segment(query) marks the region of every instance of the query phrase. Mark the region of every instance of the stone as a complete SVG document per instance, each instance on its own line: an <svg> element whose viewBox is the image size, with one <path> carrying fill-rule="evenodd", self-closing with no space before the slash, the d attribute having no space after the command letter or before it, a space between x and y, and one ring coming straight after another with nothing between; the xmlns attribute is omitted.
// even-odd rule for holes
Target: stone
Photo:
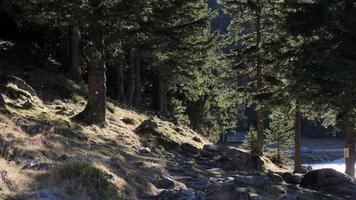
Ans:
<svg viewBox="0 0 356 200"><path fill-rule="evenodd" d="M224 182L220 182L211 184L206 187L207 194L206 196L206 200L250 200L249 193L248 191L244 189L239 186L233 181L226 181Z"/></svg>
<svg viewBox="0 0 356 200"><path fill-rule="evenodd" d="M180 149L181 147L181 151L183 151L183 152L195 155L199 153L199 149L192 145L188 143L183 143L182 145L181 143Z"/></svg>
<svg viewBox="0 0 356 200"><path fill-rule="evenodd" d="M264 176L257 176L249 175L247 176L238 175L234 176L234 181L235 183L249 186L262 187L269 183L269 178Z"/></svg>
<svg viewBox="0 0 356 200"><path fill-rule="evenodd" d="M171 178L166 176L165 177L153 184L158 188L163 189L174 189L175 185L175 181Z"/></svg>
<svg viewBox="0 0 356 200"><path fill-rule="evenodd" d="M153 198L155 200L200 200L199 196L194 192L195 191L185 189L181 189L179 190L166 190L162 191L159 195Z"/></svg>
<svg viewBox="0 0 356 200"><path fill-rule="evenodd" d="M260 171L264 169L264 162L261 157L253 155L250 153L244 150L229 146L224 147L224 146L220 147L219 146L220 159L219 157L218 161L221 165L222 169L229 171L250 170L256 170Z"/></svg>
<svg viewBox="0 0 356 200"><path fill-rule="evenodd" d="M137 127L136 132L141 133L139 134L144 134L153 133L153 134L157 133L158 125L159 124L152 119L148 119L146 120L145 120Z"/></svg>
<svg viewBox="0 0 356 200"><path fill-rule="evenodd" d="M143 154L147 154L151 153L151 149L147 147L140 147L139 149L139 153Z"/></svg>
<svg viewBox="0 0 356 200"><path fill-rule="evenodd" d="M286 172L282 174L283 179L288 183L293 184L301 184L303 176L302 174L293 174L289 172Z"/></svg>
<svg viewBox="0 0 356 200"><path fill-rule="evenodd" d="M280 183L284 181L283 177L280 175L276 173L272 172L268 172L268 174L267 174L271 181L278 183Z"/></svg>
<svg viewBox="0 0 356 200"><path fill-rule="evenodd" d="M36 170L45 171L49 169L49 164L47 163L42 163L34 160L24 166L23 168L22 166L22 170Z"/></svg>
<svg viewBox="0 0 356 200"><path fill-rule="evenodd" d="M349 176L343 173L337 171L333 169L321 169L317 170L313 170L304 175L303 180L302 178L301 185L302 187L306 187L318 189L330 186L334 186L340 184L349 184L351 185L355 183L353 183L353 179Z"/></svg>
<svg viewBox="0 0 356 200"><path fill-rule="evenodd" d="M314 189L329 194L335 194L339 195L356 197L356 186L351 177L343 173L337 171L333 169L321 169L317 170L313 170L304 175L301 182L301 186L304 187Z"/></svg>
<svg viewBox="0 0 356 200"><path fill-rule="evenodd" d="M214 144L206 144L205 146L204 144L202 151L213 152L214 153L218 152L218 146Z"/></svg>

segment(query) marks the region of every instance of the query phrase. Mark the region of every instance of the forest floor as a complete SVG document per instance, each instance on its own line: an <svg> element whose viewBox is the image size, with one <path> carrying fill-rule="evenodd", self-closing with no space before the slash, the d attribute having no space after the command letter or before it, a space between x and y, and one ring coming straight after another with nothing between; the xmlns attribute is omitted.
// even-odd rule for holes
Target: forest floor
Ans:
<svg viewBox="0 0 356 200"><path fill-rule="evenodd" d="M93 125L89 126L73 122L71 118L85 107L85 85L73 82L57 71L59 64L49 58L46 60L38 59L38 55L24 47L3 40L0 44L0 67L7 78L1 93L5 100L7 106L0 111L0 199L11 200L91 200L113 199L142 200L226 200L239 199L243 200L314 199L351 199L352 197L338 194L338 196L306 188L300 186L300 176L294 176L286 169L278 167L266 158L254 156L241 149L211 144L207 139L188 128L164 121L150 114L140 113L123 107L111 99L107 104L107 126L104 128Z"/></svg>

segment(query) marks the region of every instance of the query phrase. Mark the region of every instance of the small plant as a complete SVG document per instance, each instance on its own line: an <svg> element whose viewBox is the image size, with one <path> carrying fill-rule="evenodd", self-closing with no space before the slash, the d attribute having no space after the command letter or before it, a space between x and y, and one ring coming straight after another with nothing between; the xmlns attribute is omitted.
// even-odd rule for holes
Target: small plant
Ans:
<svg viewBox="0 0 356 200"><path fill-rule="evenodd" d="M241 147L247 150L252 150L254 146L254 144L257 138L257 133L256 129L255 129L251 127L247 134L246 139L242 145Z"/></svg>
<svg viewBox="0 0 356 200"><path fill-rule="evenodd" d="M293 140L293 129L294 127L292 115L287 108L277 108L271 113L270 118L270 125L269 129L266 130L266 138L267 142L273 150L272 159L271 159L275 164L279 164L279 165L283 164L284 150L290 146L292 144Z"/></svg>

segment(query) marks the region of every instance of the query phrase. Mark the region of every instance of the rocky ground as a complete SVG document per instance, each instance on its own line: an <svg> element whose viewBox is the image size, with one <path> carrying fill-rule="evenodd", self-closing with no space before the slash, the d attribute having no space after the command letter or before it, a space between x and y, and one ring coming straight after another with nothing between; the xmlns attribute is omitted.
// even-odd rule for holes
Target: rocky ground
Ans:
<svg viewBox="0 0 356 200"><path fill-rule="evenodd" d="M72 121L71 117L83 109L85 103L84 99L85 87L72 81L53 71L57 64L48 62L43 69L34 68L17 60L5 59L1 57L4 52L0 52L0 67L9 66L0 80L1 94L5 101L5 107L0 109L0 199L11 200L101 200L106 199L143 200L273 200L354 199L355 185L349 177L332 170L312 171L305 175L296 175L276 166L266 158L254 156L247 152L238 148L212 144L205 138L186 127L161 120L153 115L139 113L122 107L110 99L107 106L107 126L103 128L96 126L86 126ZM13 48L10 43L6 43L6 49Z"/></svg>

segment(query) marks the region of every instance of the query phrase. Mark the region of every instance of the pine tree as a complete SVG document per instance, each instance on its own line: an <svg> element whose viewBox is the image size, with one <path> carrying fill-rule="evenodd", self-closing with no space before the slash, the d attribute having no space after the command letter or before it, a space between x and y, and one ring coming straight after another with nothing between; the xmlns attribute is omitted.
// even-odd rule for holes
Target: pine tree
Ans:
<svg viewBox="0 0 356 200"><path fill-rule="evenodd" d="M314 107L319 108L323 107L338 113L334 124L338 127L344 129L347 134L345 148L348 149L346 160L346 173L354 178L355 149L353 129L354 117L354 111L355 91L353 90L355 82L355 48L352 44L356 41L355 18L356 9L353 1L316 1L312 3L304 4L290 14L288 22L288 28L291 33L303 38L302 52L299 53L297 61L301 73L297 76L303 76L303 83L309 87L303 93L306 99L313 103Z"/></svg>
<svg viewBox="0 0 356 200"><path fill-rule="evenodd" d="M275 51L284 47L284 31L276 32L276 30L280 30L283 22L283 3L279 2L251 1L227 0L222 0L223 6L227 13L234 17L229 28L230 33L226 43L226 48L230 49L230 58L234 67L241 72L238 77L242 83L240 85L246 95L246 99L254 99L253 103L255 104L257 115L257 139L253 152L258 155L262 155L263 151L265 116L265 112L269 110L269 103L271 95L277 90L275 84L279 84L277 69L279 67L273 56Z"/></svg>
<svg viewBox="0 0 356 200"><path fill-rule="evenodd" d="M270 120L269 129L266 130L267 139L267 143L275 145L277 152L275 157L274 162L281 164L282 164L282 151L291 145L293 140L293 128L294 126L292 116L293 109L289 107L284 106L278 107L280 108L275 107L270 115Z"/></svg>

